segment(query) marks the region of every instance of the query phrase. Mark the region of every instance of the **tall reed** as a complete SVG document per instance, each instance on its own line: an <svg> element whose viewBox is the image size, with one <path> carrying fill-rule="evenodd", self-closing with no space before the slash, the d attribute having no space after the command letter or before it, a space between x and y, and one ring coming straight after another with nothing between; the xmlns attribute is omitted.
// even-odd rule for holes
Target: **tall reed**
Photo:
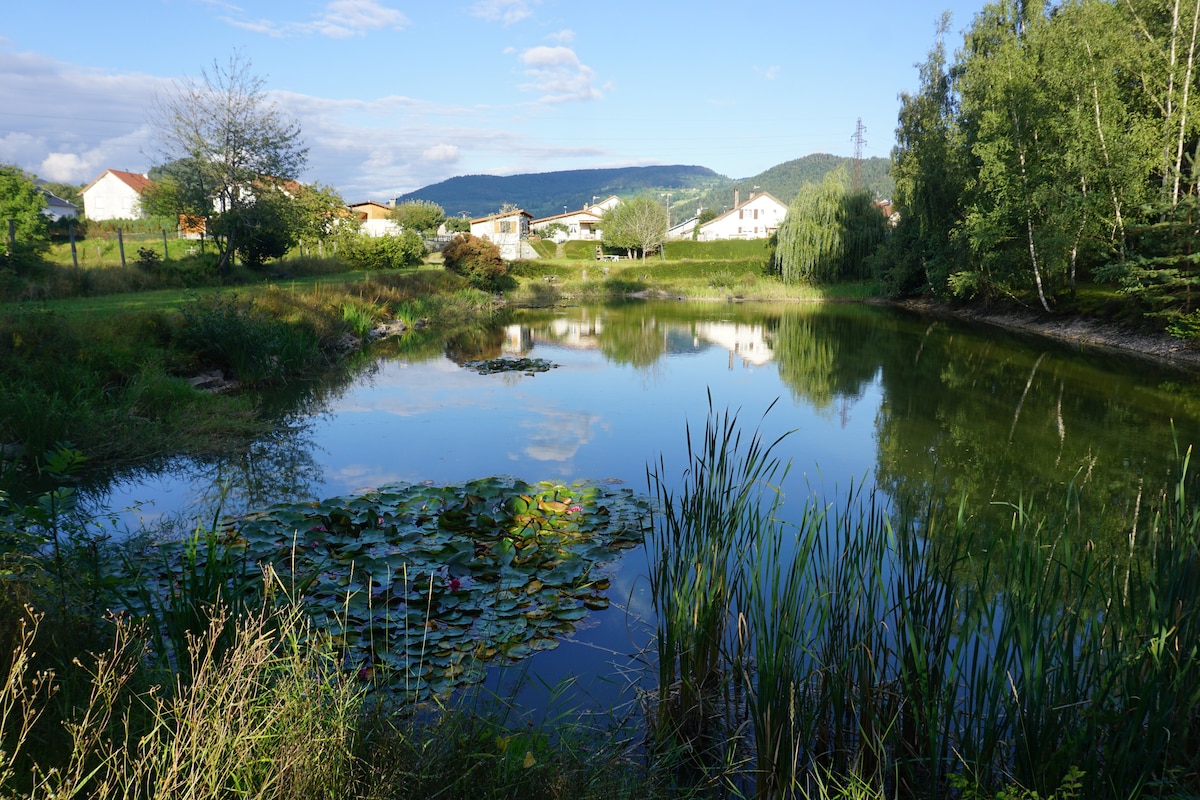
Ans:
<svg viewBox="0 0 1200 800"><path fill-rule="evenodd" d="M743 440L736 415L711 413L699 447L688 437L688 467L678 494L668 486L664 464L649 475L660 500L649 545L652 594L659 617L656 740L698 751L713 763L734 763L739 736L753 745L749 767L728 783L764 798L824 796L835 784L873 795L939 798L962 796L1133 797L1200 791L1200 509L1190 494L1194 480L1184 455L1175 489L1159 497L1156 513L1130 525L1128 552L1101 554L1081 521L1088 518L1085 498L1070 487L1060 508L1038 509L1021 500L1012 504L1008 529L986 529L970 514L970 498L915 507L853 485L835 506L807 491L800 513L785 514L781 494L787 475L756 433Z"/></svg>
<svg viewBox="0 0 1200 800"><path fill-rule="evenodd" d="M753 545L764 522L773 516L762 507L765 497L778 499L773 483L783 466L772 452L779 439L767 444L757 432L743 440L737 413L716 414L709 396L709 417L702 438L694 442L690 426L687 430L687 464L680 489L676 490L662 458L657 469L648 470L648 484L658 500L647 542L651 557L649 571L652 598L657 618L658 694L654 726L655 740L661 744L687 748L703 762L720 763L723 754L710 749L721 743L710 734L723 717L718 708L724 691L730 688L728 665L735 637L729 626L737 603L738 582L746 554Z"/></svg>

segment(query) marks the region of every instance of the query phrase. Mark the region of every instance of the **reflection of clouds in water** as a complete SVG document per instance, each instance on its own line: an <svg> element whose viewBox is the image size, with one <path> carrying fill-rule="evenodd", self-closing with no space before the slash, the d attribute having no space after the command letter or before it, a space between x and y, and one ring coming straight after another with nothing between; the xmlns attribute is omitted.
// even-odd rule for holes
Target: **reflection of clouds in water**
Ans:
<svg viewBox="0 0 1200 800"><path fill-rule="evenodd" d="M564 462L572 459L581 448L592 440L592 427L602 419L600 415L592 414L555 411L544 411L540 420L523 422L521 427L532 432L529 437L529 442L523 451L526 456L538 461Z"/></svg>
<svg viewBox="0 0 1200 800"><path fill-rule="evenodd" d="M377 465L349 464L343 466L329 475L329 486L342 488L336 490L340 493L359 494L377 487L400 482L412 482L407 478L398 472L381 470Z"/></svg>

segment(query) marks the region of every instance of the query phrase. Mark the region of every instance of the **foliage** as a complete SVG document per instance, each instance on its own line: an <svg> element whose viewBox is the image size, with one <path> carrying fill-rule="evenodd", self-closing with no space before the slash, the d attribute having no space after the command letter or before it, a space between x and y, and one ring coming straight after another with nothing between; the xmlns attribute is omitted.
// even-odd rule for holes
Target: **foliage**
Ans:
<svg viewBox="0 0 1200 800"><path fill-rule="evenodd" d="M24 271L37 264L40 256L49 248L49 220L41 211L46 205L45 198L31 179L15 166L0 164L0 234L3 238L4 249L0 256L0 266ZM9 221L14 223L14 241L9 241Z"/></svg>
<svg viewBox="0 0 1200 800"><path fill-rule="evenodd" d="M642 195L619 204L605 212L598 226L602 229L605 247L640 251L643 262L648 251L657 250L666 239L668 218L665 208L648 195Z"/></svg>
<svg viewBox="0 0 1200 800"><path fill-rule="evenodd" d="M433 235L446 219L445 210L439 205L431 201L419 200L411 200L397 205L390 211L390 218L407 231L411 231L426 235Z"/></svg>
<svg viewBox="0 0 1200 800"><path fill-rule="evenodd" d="M469 233L470 229L470 220L464 217L450 217L446 219L445 226L448 233Z"/></svg>
<svg viewBox="0 0 1200 800"><path fill-rule="evenodd" d="M506 273L506 267L498 246L489 240L468 234L463 234L454 237L442 251L444 267L449 271L467 278L475 286L485 288L491 286Z"/></svg>
<svg viewBox="0 0 1200 800"><path fill-rule="evenodd" d="M296 227L295 234L299 243L308 247L329 241L335 237L345 228L353 226L353 218L343 199L335 188L318 183L299 185L291 199L296 217Z"/></svg>
<svg viewBox="0 0 1200 800"><path fill-rule="evenodd" d="M236 52L224 65L217 61L197 79L190 79L177 83L172 92L159 100L151 120L163 151L175 174L178 190L172 194L179 211L212 220L220 255L218 272L227 274L234 254L242 252L241 236L258 240L245 251L253 260L277 249L283 241L295 238L290 226L278 232L267 230L281 220L261 212L255 219L253 210L259 201L258 188L265 182L275 190L297 177L307 161L307 149L301 141L299 124L288 118L265 94L263 79L252 74L250 61Z"/></svg>
<svg viewBox="0 0 1200 800"><path fill-rule="evenodd" d="M292 198L273 182L255 181L253 185L253 201L244 205L237 213L225 212L212 217L209 233L219 241L226 241L244 265L252 269L260 269L267 260L283 258L298 242L299 220Z"/></svg>
<svg viewBox="0 0 1200 800"><path fill-rule="evenodd" d="M775 262L784 282L809 282L818 283L866 277L868 258L883 238L886 222L869 197L861 192L850 192L846 189L844 172L833 172L820 184L811 184L802 189L790 206L778 232Z"/></svg>
<svg viewBox="0 0 1200 800"><path fill-rule="evenodd" d="M1195 72L1183 69L1180 53L1195 53L1194 0L1178 3L1168 10L1152 3L1087 0L1058 5L1000 0L988 4L972 21L953 64L947 57L948 16L940 22L937 43L922 66L920 92L903 96L893 158L899 223L876 263L881 281L893 296L925 291L941 295L1035 303L1047 312L1075 291L1079 278L1094 274L1109 280L1131 279L1141 256L1131 251L1130 233L1141 225L1167 219L1195 186L1185 158L1200 140ZM1152 218L1138 210L1149 205L1157 206Z"/></svg>
<svg viewBox="0 0 1200 800"><path fill-rule="evenodd" d="M347 232L339 238L339 256L355 269L372 271L376 270L395 269L414 266L422 262L425 255L425 244L420 234L413 230L406 230L399 234L373 237L354 232Z"/></svg>
<svg viewBox="0 0 1200 800"><path fill-rule="evenodd" d="M319 338L313 328L273 317L233 294L217 293L194 297L180 308L182 322L176 334L180 344L209 364L229 371L238 381L248 385L276 383L283 381L288 375L305 372L324 360Z"/></svg>

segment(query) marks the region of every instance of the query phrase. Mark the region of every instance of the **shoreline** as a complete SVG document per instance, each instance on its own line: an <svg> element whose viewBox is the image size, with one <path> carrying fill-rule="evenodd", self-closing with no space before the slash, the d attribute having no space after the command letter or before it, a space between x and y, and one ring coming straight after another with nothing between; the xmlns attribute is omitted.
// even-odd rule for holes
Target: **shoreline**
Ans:
<svg viewBox="0 0 1200 800"><path fill-rule="evenodd" d="M953 306L929 300L919 299L887 302L891 306L931 316L985 324L1016 332L1033 334L1085 348L1094 348L1122 355L1138 357L1200 375L1200 347L1187 341L1174 338L1165 333L1150 333L1129 329L1116 323L1079 317L1048 318L1037 313L1008 310L993 311Z"/></svg>

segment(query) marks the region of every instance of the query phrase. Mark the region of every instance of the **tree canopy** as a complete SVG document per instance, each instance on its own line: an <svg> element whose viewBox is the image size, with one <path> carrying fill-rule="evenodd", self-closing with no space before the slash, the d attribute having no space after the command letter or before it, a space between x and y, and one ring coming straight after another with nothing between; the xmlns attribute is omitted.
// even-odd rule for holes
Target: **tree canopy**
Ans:
<svg viewBox="0 0 1200 800"><path fill-rule="evenodd" d="M1200 187L1196 163L1200 154L1200 0L1178 0L1169 4L1151 0L1075 0L1065 3L995 0L976 15L952 64L947 57L948 16L941 20L935 45L920 70L920 91L902 96L893 161L899 222L879 260L885 287L894 294L928 291L946 297L1013 297L1049 310L1074 292L1080 278L1114 282L1146 311L1172 316L1196 315L1193 286L1200 285L1200 263L1192 254L1193 242L1176 223L1192 217L1188 207Z"/></svg>
<svg viewBox="0 0 1200 800"><path fill-rule="evenodd" d="M603 241L606 246L640 251L644 261L647 252L658 248L666 240L668 221L667 210L650 196L642 195L608 209L603 215L599 224L603 234Z"/></svg>
<svg viewBox="0 0 1200 800"><path fill-rule="evenodd" d="M446 218L445 210L439 205L431 201L419 200L414 200L401 203L394 207L390 213L391 219L405 229L428 235L434 235Z"/></svg>
<svg viewBox="0 0 1200 800"><path fill-rule="evenodd" d="M786 282L822 282L867 277L867 259L884 236L886 221L867 193L862 191L852 192L847 189L845 170L839 167L818 184L808 184L803 187L791 204L778 232L775 265Z"/></svg>
<svg viewBox="0 0 1200 800"><path fill-rule="evenodd" d="M252 211L259 198L255 186L285 187L296 179L307 162L307 149L302 142L299 124L287 116L265 93L263 79L252 73L250 61L235 52L226 63L216 62L198 78L177 82L170 93L157 99L151 120L166 162L171 163L170 201L182 212L210 220L209 230L220 231L216 239L220 255L218 269L227 272L234 254L242 254L243 242L250 242L260 235L265 213Z"/></svg>
<svg viewBox="0 0 1200 800"><path fill-rule="evenodd" d="M46 205L45 197L31 178L15 165L0 165L0 233L3 237L3 263L26 267L27 261L49 248L49 220L42 212ZM15 241L9 242L9 220L13 223L12 229Z"/></svg>

